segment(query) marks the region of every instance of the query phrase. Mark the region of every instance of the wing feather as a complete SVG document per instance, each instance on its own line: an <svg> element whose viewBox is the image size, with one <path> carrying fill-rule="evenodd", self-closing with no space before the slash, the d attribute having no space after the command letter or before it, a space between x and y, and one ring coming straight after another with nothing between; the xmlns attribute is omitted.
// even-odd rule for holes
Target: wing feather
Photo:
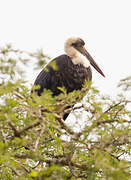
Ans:
<svg viewBox="0 0 131 180"><path fill-rule="evenodd" d="M39 85L40 87L39 89L35 89L35 90L39 96L40 96L44 89L49 89L53 90L51 88L54 82L53 81L53 77L56 71L60 70L63 67L61 66L66 66L67 60L64 59L68 57L66 55L62 55L60 56L59 56L52 60L39 74L36 79L34 83L34 85Z"/></svg>
<svg viewBox="0 0 131 180"><path fill-rule="evenodd" d="M53 72L53 71L50 66L46 66L46 69L44 68L37 77L34 83L34 85L38 85L41 86L37 89L34 90L38 93L39 97L40 96L44 89L49 89L50 86L51 76Z"/></svg>

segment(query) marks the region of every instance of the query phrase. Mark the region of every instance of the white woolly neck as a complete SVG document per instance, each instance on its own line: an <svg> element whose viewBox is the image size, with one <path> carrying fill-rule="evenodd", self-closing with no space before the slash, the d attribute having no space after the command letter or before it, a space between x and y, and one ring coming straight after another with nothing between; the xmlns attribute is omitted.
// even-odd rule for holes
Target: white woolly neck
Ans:
<svg viewBox="0 0 131 180"><path fill-rule="evenodd" d="M70 44L67 43L69 42L65 43L65 51L67 54L71 59L73 63L73 64L77 65L75 64L81 64L85 67L88 68L90 65L90 63L88 59L82 54L73 47L72 48Z"/></svg>
<svg viewBox="0 0 131 180"><path fill-rule="evenodd" d="M88 59L82 54L78 52L76 57L71 58L73 63L76 64L81 64L85 67L88 68L90 65L90 63Z"/></svg>

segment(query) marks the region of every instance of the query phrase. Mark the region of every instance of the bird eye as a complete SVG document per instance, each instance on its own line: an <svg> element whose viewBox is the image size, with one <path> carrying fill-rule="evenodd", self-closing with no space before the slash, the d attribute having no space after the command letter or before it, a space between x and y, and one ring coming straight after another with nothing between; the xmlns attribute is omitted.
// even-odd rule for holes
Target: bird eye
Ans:
<svg viewBox="0 0 131 180"><path fill-rule="evenodd" d="M78 42L72 43L73 48L74 47L79 47L83 46L83 43L80 41L76 41Z"/></svg>
<svg viewBox="0 0 131 180"><path fill-rule="evenodd" d="M72 47L81 47L85 45L84 41L80 39L70 45L74 46Z"/></svg>
<svg viewBox="0 0 131 180"><path fill-rule="evenodd" d="M76 47L76 43L72 43L71 46Z"/></svg>

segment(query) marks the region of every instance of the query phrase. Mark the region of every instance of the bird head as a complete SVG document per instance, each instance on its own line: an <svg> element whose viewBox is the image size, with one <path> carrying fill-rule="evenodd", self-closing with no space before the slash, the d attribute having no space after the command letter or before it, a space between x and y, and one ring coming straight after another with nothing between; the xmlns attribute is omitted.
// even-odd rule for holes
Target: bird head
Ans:
<svg viewBox="0 0 131 180"><path fill-rule="evenodd" d="M72 37L68 39L65 43L65 51L69 57L70 56L72 59L79 58L78 55L79 54L84 55L82 56L86 57L86 61L90 61L89 62L104 78L105 76L101 69L100 68L89 53L88 52L85 47L85 42L80 38L74 37Z"/></svg>

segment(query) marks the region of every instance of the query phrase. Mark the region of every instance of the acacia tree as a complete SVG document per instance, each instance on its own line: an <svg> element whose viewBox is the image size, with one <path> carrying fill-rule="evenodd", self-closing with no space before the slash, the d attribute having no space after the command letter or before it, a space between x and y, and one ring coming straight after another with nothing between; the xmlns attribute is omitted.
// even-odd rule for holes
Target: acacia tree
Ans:
<svg viewBox="0 0 131 180"><path fill-rule="evenodd" d="M0 179L4 180L9 179L34 179L38 180L49 179L64 179L79 180L90 179L88 180L99 179L129 179L130 175L130 126L131 112L130 110L131 100L125 98L125 91L130 90L131 86L131 77L121 80L120 84L124 89L122 94L113 99L108 96L104 96L90 83L85 83L81 91L77 91L67 94L65 89L61 88L62 93L56 97L52 97L52 92L45 90L41 97L37 97L35 93L31 94L31 89L24 80L23 75L24 72L20 69L25 69L32 60L39 67L49 59L49 57L44 55L43 50L36 53L29 53L14 49L9 45L0 49L0 75L1 79L0 84L0 165ZM76 121L75 125L72 122L70 126L62 119L63 113L72 111L75 117ZM82 120L84 118L84 126L76 132L73 127ZM86 98L77 106L73 106L76 102L80 102L85 94L87 94ZM84 111L84 117L80 114ZM69 120L72 121L72 115Z"/></svg>

